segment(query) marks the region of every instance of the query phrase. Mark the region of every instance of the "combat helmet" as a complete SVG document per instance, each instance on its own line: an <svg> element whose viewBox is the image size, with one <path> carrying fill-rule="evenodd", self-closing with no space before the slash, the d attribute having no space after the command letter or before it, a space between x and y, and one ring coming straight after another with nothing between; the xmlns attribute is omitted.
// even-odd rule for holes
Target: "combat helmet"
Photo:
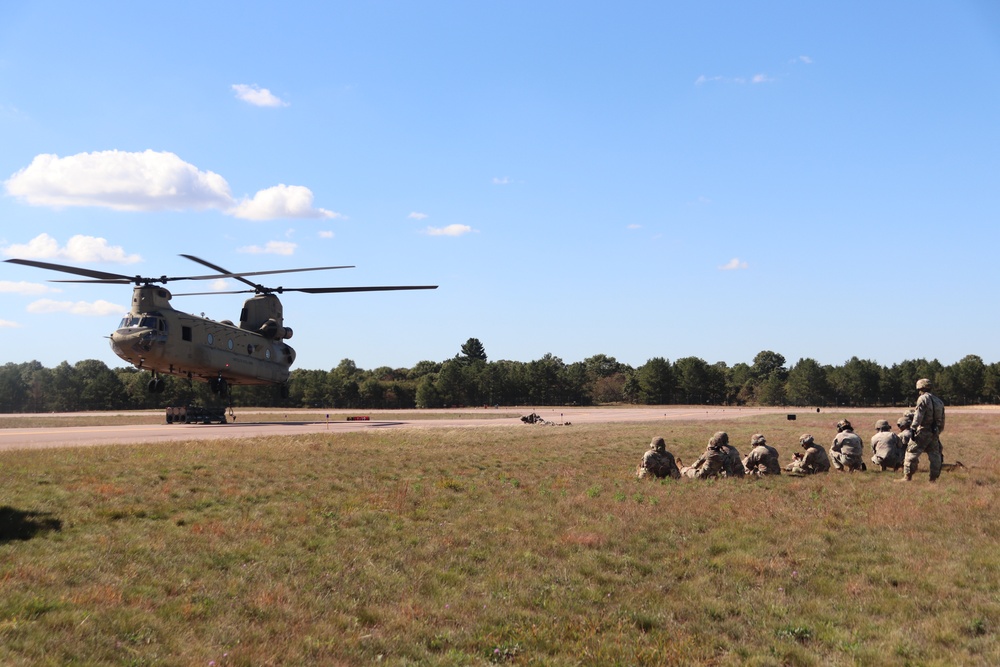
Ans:
<svg viewBox="0 0 1000 667"><path fill-rule="evenodd" d="M836 426L839 433L845 430L852 430L853 432L853 427L850 421L846 419L841 419Z"/></svg>
<svg viewBox="0 0 1000 667"><path fill-rule="evenodd" d="M650 444L650 449L655 450L660 452L665 451L665 442L664 438L660 437L654 437Z"/></svg>
<svg viewBox="0 0 1000 667"><path fill-rule="evenodd" d="M931 380L927 378L920 378L916 383L916 389L918 390L929 391L932 386Z"/></svg>
<svg viewBox="0 0 1000 667"><path fill-rule="evenodd" d="M799 438L800 445L804 448L808 448L814 444L814 437L810 434L804 434Z"/></svg>
<svg viewBox="0 0 1000 667"><path fill-rule="evenodd" d="M713 434L708 443L709 448L716 449L723 446L728 445L729 440L727 432L720 431Z"/></svg>
<svg viewBox="0 0 1000 667"><path fill-rule="evenodd" d="M766 444L766 439L764 435L759 433L752 436L750 441L751 447L755 447L759 445L763 445Z"/></svg>
<svg viewBox="0 0 1000 667"><path fill-rule="evenodd" d="M883 419L875 421L875 431L886 431L890 429L890 425L888 421Z"/></svg>

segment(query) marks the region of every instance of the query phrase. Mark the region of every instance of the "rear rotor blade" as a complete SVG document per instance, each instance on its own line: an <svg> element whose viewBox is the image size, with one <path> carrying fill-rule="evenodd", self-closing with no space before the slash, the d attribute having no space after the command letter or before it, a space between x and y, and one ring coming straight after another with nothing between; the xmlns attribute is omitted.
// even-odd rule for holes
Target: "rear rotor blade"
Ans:
<svg viewBox="0 0 1000 667"><path fill-rule="evenodd" d="M439 286L365 286L361 287L334 287L312 288L290 288L280 287L270 290L279 294L287 292L300 292L313 294L381 291L414 290L435 289ZM256 293L258 290L232 290L230 291L204 292L190 293L173 293L174 297L225 294L239 294Z"/></svg>
<svg viewBox="0 0 1000 667"><path fill-rule="evenodd" d="M424 290L437 289L438 286L374 286L352 287L336 287L314 288L279 288L279 291L289 292L294 291L314 294L329 293L358 292L381 291L414 290Z"/></svg>
<svg viewBox="0 0 1000 667"><path fill-rule="evenodd" d="M335 266L302 268L278 270L243 272L231 272L219 266L192 255L182 254L181 256L219 272L221 274L210 278L233 278L255 289L255 290L270 291L269 289L245 279L246 276L271 275L276 274L351 268L356 268L353 266ZM209 279L205 278L199 277L195 279Z"/></svg>

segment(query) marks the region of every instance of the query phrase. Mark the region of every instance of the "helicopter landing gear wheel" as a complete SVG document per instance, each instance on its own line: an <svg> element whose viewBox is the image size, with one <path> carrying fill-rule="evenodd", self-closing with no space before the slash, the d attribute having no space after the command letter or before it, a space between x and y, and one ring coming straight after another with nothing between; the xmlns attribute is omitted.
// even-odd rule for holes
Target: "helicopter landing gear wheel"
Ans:
<svg viewBox="0 0 1000 667"><path fill-rule="evenodd" d="M163 379L158 376L155 376L151 379L150 379L147 385L148 392L156 394L163 393L165 389L165 383Z"/></svg>

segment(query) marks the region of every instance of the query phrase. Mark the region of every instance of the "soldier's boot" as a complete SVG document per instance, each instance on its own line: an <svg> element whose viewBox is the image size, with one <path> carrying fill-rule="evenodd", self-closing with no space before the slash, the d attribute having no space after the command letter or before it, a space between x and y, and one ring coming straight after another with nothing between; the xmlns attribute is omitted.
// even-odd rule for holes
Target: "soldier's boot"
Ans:
<svg viewBox="0 0 1000 667"><path fill-rule="evenodd" d="M898 482L907 482L912 481L912 473L906 472L908 473L904 473L904 476L901 478L894 481Z"/></svg>
<svg viewBox="0 0 1000 667"><path fill-rule="evenodd" d="M861 471L867 471L867 467L865 463L863 461L861 464Z"/></svg>

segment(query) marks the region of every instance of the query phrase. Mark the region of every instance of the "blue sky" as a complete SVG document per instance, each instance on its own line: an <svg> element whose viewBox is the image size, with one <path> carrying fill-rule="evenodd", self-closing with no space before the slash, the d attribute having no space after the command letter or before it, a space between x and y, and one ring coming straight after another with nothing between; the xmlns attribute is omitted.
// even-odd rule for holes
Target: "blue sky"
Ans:
<svg viewBox="0 0 1000 667"><path fill-rule="evenodd" d="M355 269L275 276L270 286L438 284L436 291L328 295L287 294L282 298L300 368L330 369L347 357L364 369L446 360L471 336L481 339L491 360L531 361L549 352L569 363L602 353L637 367L654 357L749 363L761 349L837 365L854 356L887 364L920 357L953 363L969 353L1000 362L1000 314L995 306L1000 213L1000 9L991 1L886 2L594 2L465 0L452 2L6 2L0 5L0 254L134 275L202 275L205 268L178 256L191 253L236 272L348 264ZM121 367L105 340L131 301L129 287L47 283L64 275L0 263L0 338L6 362L40 361L47 366L93 358ZM242 295L174 297L176 309L237 320Z"/></svg>

